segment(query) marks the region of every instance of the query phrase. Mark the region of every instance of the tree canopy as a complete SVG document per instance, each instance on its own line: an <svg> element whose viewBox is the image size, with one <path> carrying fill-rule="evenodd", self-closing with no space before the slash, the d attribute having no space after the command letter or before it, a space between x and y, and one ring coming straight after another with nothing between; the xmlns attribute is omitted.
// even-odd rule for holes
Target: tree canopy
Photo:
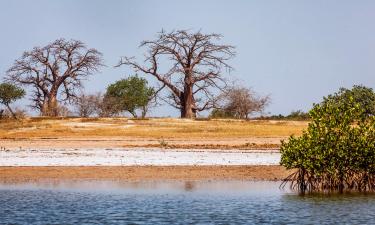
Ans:
<svg viewBox="0 0 375 225"><path fill-rule="evenodd" d="M349 99L351 98L353 99L352 104L359 104L362 109L364 114L373 115L375 115L375 93L372 88L367 87L362 85L354 85L352 89L340 88L340 90L336 93L325 98L324 101L330 101L331 99L335 101L344 102L349 103Z"/></svg>
<svg viewBox="0 0 375 225"><path fill-rule="evenodd" d="M8 109L14 118L16 118L16 116L12 109L11 110L10 104L24 97L25 93L25 91L21 88L9 83L1 83L0 86L0 100L1 104L5 105Z"/></svg>
<svg viewBox="0 0 375 225"><path fill-rule="evenodd" d="M7 72L6 78L7 82L31 87L32 93L33 108L38 109L43 116L58 116L58 101L71 102L77 97L77 91L82 88L82 81L89 76L98 71L99 67L102 66L102 54L94 48L88 49L83 42L75 40L68 41L64 39L59 39L43 47L35 47L29 51L25 51L21 57L15 61L13 65Z"/></svg>
<svg viewBox="0 0 375 225"><path fill-rule="evenodd" d="M231 70L233 68L227 63L235 54L233 46L220 44L222 36L218 34L204 34L200 32L191 32L187 30L176 30L168 33L164 31L160 32L155 40L141 42L141 46L146 48L145 60L143 64L137 63L133 58L123 57L117 66L127 65L133 68L136 72L140 72L155 77L161 84L160 90L166 88L170 90L164 100L175 108L179 109L183 118L194 118L197 112L213 108L217 95L226 85L226 81L223 75L223 69ZM162 62L168 62L164 68L161 68Z"/></svg>
<svg viewBox="0 0 375 225"><path fill-rule="evenodd" d="M337 190L341 191L346 190L375 190L375 117L367 111L368 109L363 104L368 101L358 96L367 96L365 95L358 95L358 90L371 90L364 87L354 86L352 90L342 89L336 93L324 98L322 102L314 105L313 109L309 113L312 120L307 129L300 137L291 136L288 141L282 142L281 151L282 155L281 164L289 169L296 169L298 170L286 179L291 180L292 187L302 191L328 191Z"/></svg>
<svg viewBox="0 0 375 225"><path fill-rule="evenodd" d="M229 118L248 119L251 114L262 112L267 105L269 104L270 100L270 96L260 96L251 89L246 87L244 87L237 85L232 85L234 86L228 87L226 91L222 93L218 99L216 107L218 107L212 111L210 116L213 118L218 118L222 117L225 118Z"/></svg>
<svg viewBox="0 0 375 225"><path fill-rule="evenodd" d="M130 77L118 81L108 86L105 96L105 98L112 99L113 104L114 102L113 109L115 111L126 111L133 115L134 117L138 117L137 110L142 111L141 116L144 118L148 110L151 102L155 96L156 92L155 92L154 88L148 86L148 83L146 79L135 76L130 76Z"/></svg>

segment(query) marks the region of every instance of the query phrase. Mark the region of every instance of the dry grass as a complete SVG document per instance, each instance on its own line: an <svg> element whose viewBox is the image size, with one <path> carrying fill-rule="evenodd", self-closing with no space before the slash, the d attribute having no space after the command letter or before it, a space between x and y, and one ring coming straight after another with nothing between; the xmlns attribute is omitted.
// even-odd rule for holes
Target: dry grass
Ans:
<svg viewBox="0 0 375 225"><path fill-rule="evenodd" d="M283 137L291 135L299 135L307 126L307 122L287 121L254 121L232 120L211 120L207 121L201 120L196 121L192 120L176 119L160 119L132 120L125 118L92 118L87 119L81 118L30 118L19 121L9 120L0 122L0 138L41 138L64 137L113 137L117 136L126 137L136 137L157 139L182 138L232 138L255 137Z"/></svg>

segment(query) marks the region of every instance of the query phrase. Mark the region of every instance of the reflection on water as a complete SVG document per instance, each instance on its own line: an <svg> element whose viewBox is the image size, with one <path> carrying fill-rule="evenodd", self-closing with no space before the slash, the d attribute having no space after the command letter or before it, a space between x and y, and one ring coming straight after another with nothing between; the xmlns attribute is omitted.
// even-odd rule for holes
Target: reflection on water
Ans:
<svg viewBox="0 0 375 225"><path fill-rule="evenodd" d="M362 194L340 195L310 195L300 196L293 193L280 190L278 182L216 181L210 182L195 181L179 182L149 182L71 181L52 181L33 183L0 185L0 224L49 224L53 223L82 224L89 223L110 224L119 223L142 224L165 224L169 223L182 224L210 223L215 224L372 224L375 218L375 196Z"/></svg>

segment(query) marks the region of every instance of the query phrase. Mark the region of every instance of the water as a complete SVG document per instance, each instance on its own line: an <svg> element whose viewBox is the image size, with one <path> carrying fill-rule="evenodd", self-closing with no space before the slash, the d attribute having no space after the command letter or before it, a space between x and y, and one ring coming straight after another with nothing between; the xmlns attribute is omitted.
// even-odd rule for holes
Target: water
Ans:
<svg viewBox="0 0 375 225"><path fill-rule="evenodd" d="M0 224L172 224L315 224L375 224L375 195L354 194L350 195L334 195L330 196L314 195L300 196L294 193L278 190L279 182L243 182L237 181L215 182L135 182L129 183L97 181L93 182L57 182L35 183L19 185L0 185Z"/></svg>

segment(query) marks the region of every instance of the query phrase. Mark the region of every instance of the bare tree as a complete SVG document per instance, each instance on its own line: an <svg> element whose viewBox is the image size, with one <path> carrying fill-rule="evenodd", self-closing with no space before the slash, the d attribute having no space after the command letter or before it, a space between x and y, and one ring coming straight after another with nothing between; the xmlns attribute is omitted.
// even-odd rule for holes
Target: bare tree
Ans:
<svg viewBox="0 0 375 225"><path fill-rule="evenodd" d="M115 98L104 94L100 94L99 96L98 94L98 105L97 109L98 111L97 113L99 117L110 117L119 116L121 112L120 105L118 104L118 100Z"/></svg>
<svg viewBox="0 0 375 225"><path fill-rule="evenodd" d="M247 119L251 114L256 113L262 112L266 106L270 103L270 96L260 96L250 89L250 88L234 86L229 88L227 92L222 95L223 105L221 110L223 110L233 116L237 118L243 119Z"/></svg>
<svg viewBox="0 0 375 225"><path fill-rule="evenodd" d="M170 93L165 100L174 107L180 110L182 118L194 118L197 112L209 109L214 106L217 92L218 93L217 89L221 90L226 84L225 80L222 75L223 68L232 69L232 67L226 62L235 55L234 46L218 44L222 36L218 34L202 34L201 32L191 33L185 30L180 30L167 33L161 30L156 40L142 42L140 46L148 49L145 57L145 65L138 64L133 58L123 57L117 66L126 65L131 66L135 71L154 76L161 84L161 89L168 88ZM169 68L161 69L161 65L164 59L170 60L164 63Z"/></svg>
<svg viewBox="0 0 375 225"><path fill-rule="evenodd" d="M102 97L100 93L93 95L95 94L85 94L81 93L78 97L74 103L75 109L76 109L76 113L81 117L89 117L94 115L95 114L99 114Z"/></svg>
<svg viewBox="0 0 375 225"><path fill-rule="evenodd" d="M82 80L97 71L102 64L102 54L95 49L87 49L86 45L80 41L73 40L69 41L63 39L59 39L44 47L35 47L33 50L24 52L23 56L15 61L13 66L7 72L6 80L17 84L31 86L33 90L32 99L34 108L38 109L43 116L58 116L58 101L66 102L70 102L77 97L77 91L81 89L82 85Z"/></svg>

